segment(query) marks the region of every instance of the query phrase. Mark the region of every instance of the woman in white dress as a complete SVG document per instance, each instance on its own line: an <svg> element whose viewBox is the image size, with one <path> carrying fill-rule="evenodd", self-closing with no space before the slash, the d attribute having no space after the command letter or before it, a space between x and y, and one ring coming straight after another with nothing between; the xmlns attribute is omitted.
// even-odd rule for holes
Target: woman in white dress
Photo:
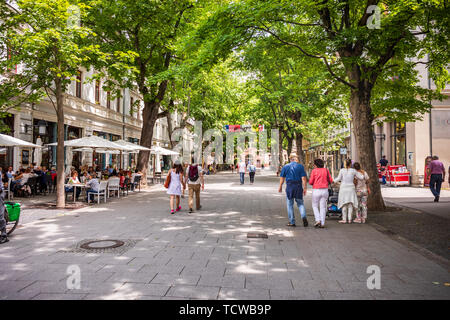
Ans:
<svg viewBox="0 0 450 320"><path fill-rule="evenodd" d="M358 208L358 201L354 181L355 177L359 179L363 179L365 177L350 166L352 165L351 159L347 159L345 163L345 168L341 169L338 176L333 182L341 182L338 199L338 206L342 211L342 220L339 221L339 223L352 223L353 208Z"/></svg>
<svg viewBox="0 0 450 320"><path fill-rule="evenodd" d="M176 160L174 163L173 168L169 170L168 175L170 175L170 182L167 193L170 195L170 202L171 214L175 214L174 204L176 198L176 211L180 211L181 209L180 203L180 199L182 192L181 186L183 185L183 190L185 189L184 172L183 168L179 160Z"/></svg>

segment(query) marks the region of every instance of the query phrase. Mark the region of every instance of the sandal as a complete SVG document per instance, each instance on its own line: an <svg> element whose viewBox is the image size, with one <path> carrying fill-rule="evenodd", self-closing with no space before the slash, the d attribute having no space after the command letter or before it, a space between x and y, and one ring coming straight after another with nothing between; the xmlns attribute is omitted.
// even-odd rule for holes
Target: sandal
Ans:
<svg viewBox="0 0 450 320"><path fill-rule="evenodd" d="M352 221L355 223L362 223L362 220L359 218L357 218Z"/></svg>
<svg viewBox="0 0 450 320"><path fill-rule="evenodd" d="M315 228L320 227L321 223L320 222L316 222L314 225L314 227L317 227Z"/></svg>
<svg viewBox="0 0 450 320"><path fill-rule="evenodd" d="M294 227L297 225L289 223L285 226Z"/></svg>
<svg viewBox="0 0 450 320"><path fill-rule="evenodd" d="M348 222L345 220L339 220L341 221L337 221L342 224L346 224Z"/></svg>

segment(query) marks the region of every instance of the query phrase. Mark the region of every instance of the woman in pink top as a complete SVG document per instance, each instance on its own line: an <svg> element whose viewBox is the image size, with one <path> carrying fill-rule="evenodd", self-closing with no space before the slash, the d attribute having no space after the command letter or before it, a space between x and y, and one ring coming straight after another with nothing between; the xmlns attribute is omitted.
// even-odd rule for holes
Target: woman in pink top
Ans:
<svg viewBox="0 0 450 320"><path fill-rule="evenodd" d="M327 208L328 188L329 184L333 183L333 180L327 168L324 168L324 161L321 159L315 159L314 161L315 169L312 170L311 175L309 180L309 184L313 186L312 197L312 205L316 222L314 226L317 228L324 228L325 221L325 217Z"/></svg>

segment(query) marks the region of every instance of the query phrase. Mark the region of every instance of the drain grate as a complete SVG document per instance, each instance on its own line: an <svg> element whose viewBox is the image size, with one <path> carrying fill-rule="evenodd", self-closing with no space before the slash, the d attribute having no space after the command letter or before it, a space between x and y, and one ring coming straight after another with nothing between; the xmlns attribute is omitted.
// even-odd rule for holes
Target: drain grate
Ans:
<svg viewBox="0 0 450 320"><path fill-rule="evenodd" d="M57 252L61 253L105 253L122 254L135 246L137 242L141 241L141 239L85 239L66 249Z"/></svg>
<svg viewBox="0 0 450 320"><path fill-rule="evenodd" d="M265 233L247 233L247 238L260 238L267 239L268 237L269 236Z"/></svg>

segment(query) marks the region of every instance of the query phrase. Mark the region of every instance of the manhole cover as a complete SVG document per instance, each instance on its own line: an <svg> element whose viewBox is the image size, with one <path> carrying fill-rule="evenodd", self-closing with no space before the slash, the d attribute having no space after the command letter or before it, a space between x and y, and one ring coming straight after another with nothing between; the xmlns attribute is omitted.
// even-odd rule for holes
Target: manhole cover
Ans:
<svg viewBox="0 0 450 320"><path fill-rule="evenodd" d="M248 233L247 236L247 238L262 238L267 239L268 237L269 236L265 233Z"/></svg>
<svg viewBox="0 0 450 320"><path fill-rule="evenodd" d="M93 240L95 241L90 241L81 245L80 248L89 250L102 249L110 249L117 248L126 244L122 241L118 240Z"/></svg>
<svg viewBox="0 0 450 320"><path fill-rule="evenodd" d="M135 246L137 242L141 241L142 239L86 239L81 241L66 249L58 251L60 253L103 253L122 254Z"/></svg>

